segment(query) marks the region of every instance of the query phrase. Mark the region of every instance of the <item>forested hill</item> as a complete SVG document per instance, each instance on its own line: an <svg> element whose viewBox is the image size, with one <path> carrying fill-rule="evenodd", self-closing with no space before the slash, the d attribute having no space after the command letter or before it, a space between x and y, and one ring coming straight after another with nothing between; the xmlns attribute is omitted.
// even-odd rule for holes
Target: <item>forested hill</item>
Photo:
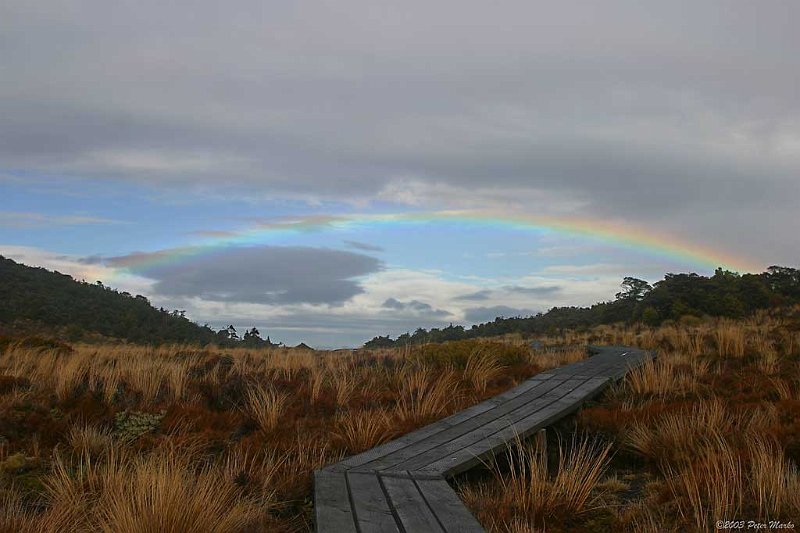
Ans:
<svg viewBox="0 0 800 533"><path fill-rule="evenodd" d="M0 329L11 332L52 334L58 332L74 341L93 334L147 344L170 343L205 343L258 345L267 344L254 328L246 333L240 341L232 327L216 332L207 326L201 326L184 317L182 312L154 308L145 297L117 291L105 286L100 282L93 284L75 280L70 276L40 268L28 267L0 255Z"/></svg>
<svg viewBox="0 0 800 533"><path fill-rule="evenodd" d="M764 273L743 275L719 269L710 277L693 274L666 274L664 279L652 285L636 278L625 277L621 285L623 289L613 300L595 304L590 307L554 307L547 312L527 317L498 317L494 321L473 326L469 329L452 325L442 329L417 329L413 334L406 333L393 340L388 336L375 337L364 345L368 348L413 344L517 333L532 335L555 332L561 329L588 327L603 324L640 321L654 326L666 320L683 320L704 316L741 318L761 309L791 305L800 303L800 270L786 267L772 266Z"/></svg>

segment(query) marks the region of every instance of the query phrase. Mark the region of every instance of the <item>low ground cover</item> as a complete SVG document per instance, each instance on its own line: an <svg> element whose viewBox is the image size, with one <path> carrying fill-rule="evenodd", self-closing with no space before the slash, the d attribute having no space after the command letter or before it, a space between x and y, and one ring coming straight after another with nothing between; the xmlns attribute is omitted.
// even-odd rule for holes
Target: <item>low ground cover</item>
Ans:
<svg viewBox="0 0 800 533"><path fill-rule="evenodd" d="M588 335L591 342L631 345L658 351L658 360L635 371L550 435L547 455L531 443L513 447L481 474L459 483L462 497L490 531L712 531L718 520L753 522L757 524L800 524L800 477L797 466L800 461L800 315L797 308L762 313L743 321L690 319L653 328L640 326L595 328Z"/></svg>
<svg viewBox="0 0 800 533"><path fill-rule="evenodd" d="M565 338L543 339L543 348L533 350L518 338L464 341L397 349L323 352L280 348L251 350L208 347L68 344L32 338L5 338L0 347L0 531L305 531L312 527L311 471L356 453L502 392L540 371L585 357L581 345L564 349Z"/></svg>

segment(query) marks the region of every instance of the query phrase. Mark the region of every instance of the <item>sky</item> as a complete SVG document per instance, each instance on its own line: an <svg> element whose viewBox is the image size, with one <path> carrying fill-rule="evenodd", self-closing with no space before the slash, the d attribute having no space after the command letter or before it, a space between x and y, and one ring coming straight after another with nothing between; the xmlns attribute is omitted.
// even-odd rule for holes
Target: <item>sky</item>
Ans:
<svg viewBox="0 0 800 533"><path fill-rule="evenodd" d="M563 305L584 305L613 298L624 275L656 281L667 272L712 273L717 266L740 272L759 272L771 265L800 265L796 210L800 196L800 3L789 1L438 2L361 0L273 2L135 1L5 1L0 4L0 255L149 297L153 305L182 310L201 325L255 327L274 340L323 347L357 346L374 336L534 313Z"/></svg>

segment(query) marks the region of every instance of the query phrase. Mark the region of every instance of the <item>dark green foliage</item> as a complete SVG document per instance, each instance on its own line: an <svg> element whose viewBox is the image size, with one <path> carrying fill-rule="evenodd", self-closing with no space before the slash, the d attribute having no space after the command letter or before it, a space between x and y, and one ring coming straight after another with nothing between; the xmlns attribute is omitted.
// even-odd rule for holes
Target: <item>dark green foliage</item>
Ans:
<svg viewBox="0 0 800 533"><path fill-rule="evenodd" d="M786 267L771 266L763 274L740 274L718 268L710 278L693 273L666 274L664 279L653 285L633 277L625 277L621 284L623 291L617 293L614 301L601 302L588 307L554 307L547 312L527 317L496 318L494 321L472 326L468 331L460 326L450 326L441 330L435 328L429 331L419 328L413 334L405 333L393 341L388 336L375 338L364 344L368 348L397 346L517 333L525 335L552 334L567 329L579 329L604 324L641 321L649 325L658 325L664 320L677 320L703 316L741 318L757 310L800 303L800 270Z"/></svg>
<svg viewBox="0 0 800 533"><path fill-rule="evenodd" d="M169 311L152 307L146 297L117 291L105 286L101 282L91 283L74 281L70 276L40 268L29 267L0 256L0 326L15 332L32 333L41 329L48 333L59 332L71 342L95 334L140 343L156 344L165 343L234 344L239 338L231 335L232 326L222 332L215 332L207 326L201 326L189 320L183 311ZM245 337L247 346L266 345L254 327Z"/></svg>

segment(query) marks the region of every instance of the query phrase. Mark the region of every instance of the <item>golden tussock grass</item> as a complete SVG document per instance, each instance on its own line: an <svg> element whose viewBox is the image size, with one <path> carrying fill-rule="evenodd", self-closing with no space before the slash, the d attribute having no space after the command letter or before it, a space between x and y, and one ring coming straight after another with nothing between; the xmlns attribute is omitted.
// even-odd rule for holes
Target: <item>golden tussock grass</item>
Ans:
<svg viewBox="0 0 800 533"><path fill-rule="evenodd" d="M763 521L771 519L792 519L800 510L800 478L796 465L786 460L782 449L777 443L751 432L744 451L740 451L721 435L706 439L705 447L700 450L692 462L680 469L666 468L667 484L675 499L681 516L699 530L708 530L716 521L741 516L743 512Z"/></svg>
<svg viewBox="0 0 800 533"><path fill-rule="evenodd" d="M729 357L740 358L745 355L746 341L747 337L745 327L741 324L725 320L721 320L717 326L713 329L714 337L716 341L718 355L721 357Z"/></svg>
<svg viewBox="0 0 800 533"><path fill-rule="evenodd" d="M0 427L20 427L0 443L0 462L12 455L25 458L21 470L0 474L0 497L9 491L2 528L24 531L29 519L35 531L172 530L221 530L240 531L303 530L309 527L313 510L303 503L310 497L313 470L374 445L486 397L502 378L505 388L532 371L525 360L516 357L528 348L495 342L469 341L460 343L368 351L321 352L281 348L255 349L223 349L215 347L74 344L70 349L11 347L0 356ZM132 434L118 421L121 411L136 415L160 414ZM208 500L207 513L199 509L202 500ZM39 488L34 491L23 489L22 483Z"/></svg>
<svg viewBox="0 0 800 533"><path fill-rule="evenodd" d="M246 405L247 411L258 423L261 428L266 431L271 431L277 427L288 402L288 396L285 394L266 387L252 387L248 389L246 396Z"/></svg>
<svg viewBox="0 0 800 533"><path fill-rule="evenodd" d="M422 366L415 367L410 365L403 368L400 374L401 386L395 410L397 417L404 422L412 422L440 417L446 414L450 406L458 400L457 393L457 381L452 370L443 371L436 376L426 367Z"/></svg>
<svg viewBox="0 0 800 533"><path fill-rule="evenodd" d="M558 367L585 359L588 354L585 345L572 346L553 348L544 348L532 351L529 357L529 362L534 365L544 370Z"/></svg>
<svg viewBox="0 0 800 533"><path fill-rule="evenodd" d="M43 531L42 524L33 513L28 510L18 495L10 491L3 491L0 495L0 533L37 533Z"/></svg>
<svg viewBox="0 0 800 533"><path fill-rule="evenodd" d="M597 484L589 496L601 498L604 507L564 517L556 513L534 519L523 508L527 493L544 505L553 487L529 484L525 493L516 484L505 480L469 485L460 489L473 511L490 531L518 531L536 527L550 531L708 531L717 519L795 520L800 510L798 465L800 405L798 401L800 378L795 309L785 316L778 313L760 313L748 320L717 319L690 317L658 327L610 325L584 331L590 344L632 345L656 350L658 359L629 373L622 382L610 388L598 405L588 407L578 418L579 426L616 438L619 452L612 467L613 475ZM631 471L651 478L624 491L614 476ZM530 362L546 365L545 350L533 350ZM529 459L530 472L542 471L542 464ZM518 469L516 460L504 475L510 480ZM604 489L612 495L603 498Z"/></svg>
<svg viewBox="0 0 800 533"><path fill-rule="evenodd" d="M330 366L327 371L326 375L328 380L331 384L335 397L336 405L341 406L345 406L354 394L356 387L356 381L349 369L340 367Z"/></svg>
<svg viewBox="0 0 800 533"><path fill-rule="evenodd" d="M697 372L707 372L708 368L706 364L698 363L691 367L691 371L681 371L677 369L675 363L670 359L661 358L655 361L648 361L639 367L630 371L619 392L624 395L629 395L632 400L642 400L661 399L688 394L696 391L697 381Z"/></svg>
<svg viewBox="0 0 800 533"><path fill-rule="evenodd" d="M383 408L369 411L354 412L350 411L337 416L337 424L338 429L334 431L334 437L349 453L354 454L367 450L387 440L392 433L390 416Z"/></svg>
<svg viewBox="0 0 800 533"><path fill-rule="evenodd" d="M546 459L538 447L517 442L516 446L509 448L507 455L509 464L507 469L494 468L494 484L461 487L461 496L469 506L487 519L492 516L492 510L503 509L511 513L511 518L494 522L502 530L520 524L543 526L549 518L556 516L562 517L579 514L588 510L599 501L599 496L595 490L610 462L611 444L584 437L574 437L567 443L560 443L558 455L558 467L555 473L549 472Z"/></svg>
<svg viewBox="0 0 800 533"><path fill-rule="evenodd" d="M79 456L98 457L109 449L114 445L112 433L109 429L97 425L89 424L76 424L71 427L68 436L68 440L73 452Z"/></svg>
<svg viewBox="0 0 800 533"><path fill-rule="evenodd" d="M502 374L503 369L503 365L490 354L480 349L476 349L469 357L463 372L463 376L465 380L472 384L473 388L481 393L485 392L489 382L495 379Z"/></svg>
<svg viewBox="0 0 800 533"><path fill-rule="evenodd" d="M256 501L243 498L238 487L222 475L220 470L192 464L192 456L173 450L168 450L143 457L117 452L101 461L83 459L71 468L59 458L55 460L52 474L45 482L51 502L50 514L61 515L59 522L65 523L65 516L71 516L76 530L113 532L172 531L202 532L244 531L256 524L260 514Z"/></svg>

